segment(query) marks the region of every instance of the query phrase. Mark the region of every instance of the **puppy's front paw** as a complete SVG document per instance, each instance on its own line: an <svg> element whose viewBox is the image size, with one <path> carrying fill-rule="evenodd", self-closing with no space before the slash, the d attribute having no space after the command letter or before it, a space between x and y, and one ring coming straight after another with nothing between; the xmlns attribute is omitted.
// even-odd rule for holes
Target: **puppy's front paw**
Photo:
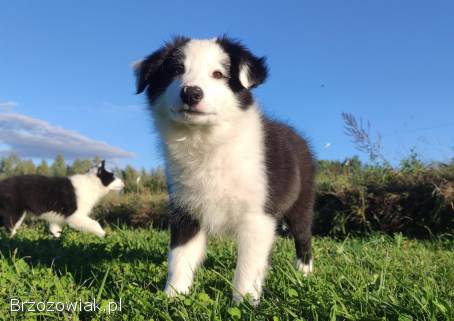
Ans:
<svg viewBox="0 0 454 321"><path fill-rule="evenodd" d="M52 232L52 235L56 238L60 238L62 233L60 232L62 231L57 231L59 232Z"/></svg>
<svg viewBox="0 0 454 321"><path fill-rule="evenodd" d="M179 295L185 295L189 293L189 287L185 288L178 288L172 285L168 284L166 284L164 291L168 297L175 297Z"/></svg>
<svg viewBox="0 0 454 321"><path fill-rule="evenodd" d="M105 237L106 233L104 230L101 230L95 233L98 237L103 238Z"/></svg>
<svg viewBox="0 0 454 321"><path fill-rule="evenodd" d="M60 225L51 223L49 227L49 230L52 235L56 238L60 238L60 237L62 233L62 227Z"/></svg>
<svg viewBox="0 0 454 321"><path fill-rule="evenodd" d="M179 294L178 293L173 287L170 287L166 286L164 290L164 293L169 297L175 297Z"/></svg>
<svg viewBox="0 0 454 321"><path fill-rule="evenodd" d="M260 302L260 296L257 291L251 291L244 294L239 294L241 293L235 290L234 289L232 296L233 302L238 305L245 301L249 302L252 306L257 307Z"/></svg>

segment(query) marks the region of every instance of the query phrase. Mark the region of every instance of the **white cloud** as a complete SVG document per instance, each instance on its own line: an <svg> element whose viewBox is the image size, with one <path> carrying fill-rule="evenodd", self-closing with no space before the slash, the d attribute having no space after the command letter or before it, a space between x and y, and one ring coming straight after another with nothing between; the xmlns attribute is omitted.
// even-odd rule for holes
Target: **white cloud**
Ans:
<svg viewBox="0 0 454 321"><path fill-rule="evenodd" d="M0 101L0 110L4 110L9 111L18 106L18 103L13 101Z"/></svg>
<svg viewBox="0 0 454 321"><path fill-rule="evenodd" d="M11 112L0 112L0 145L5 145L10 149L4 150L0 150L0 156L3 155L15 154L22 157L41 158L53 158L58 154L62 154L66 159L85 158L90 158L97 156L107 159L129 158L134 156L134 154L108 144L104 142L94 140L86 137L74 131L70 131L60 127L52 125L45 121L33 118L22 114Z"/></svg>

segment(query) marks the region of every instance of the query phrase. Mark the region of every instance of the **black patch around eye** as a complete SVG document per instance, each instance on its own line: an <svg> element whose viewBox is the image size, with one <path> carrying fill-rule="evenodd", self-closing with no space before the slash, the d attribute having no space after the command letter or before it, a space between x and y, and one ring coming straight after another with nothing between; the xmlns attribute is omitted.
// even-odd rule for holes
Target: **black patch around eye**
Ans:
<svg viewBox="0 0 454 321"><path fill-rule="evenodd" d="M182 49L189 39L184 37L175 37L172 42L167 43L161 48L148 57L141 63L139 68L136 72L138 78L137 93L139 93L146 89L148 98L151 103L155 101L166 89L176 77L184 72L184 66L182 63L184 56L182 52Z"/></svg>
<svg viewBox="0 0 454 321"><path fill-rule="evenodd" d="M180 64L175 64L173 67L173 74L177 76L183 74L185 71L184 65Z"/></svg>
<svg viewBox="0 0 454 321"><path fill-rule="evenodd" d="M105 187L109 186L115 179L115 177L113 173L107 171L103 168L100 168L98 171L97 175L100 180Z"/></svg>
<svg viewBox="0 0 454 321"><path fill-rule="evenodd" d="M239 99L240 104L240 108L245 109L252 105L254 100L250 89L255 87L264 82L267 76L267 68L265 62L265 58L259 58L253 55L247 48L237 41L224 36L225 37L218 38L217 42L229 57L229 63L228 68L229 78L228 82L229 86ZM250 73L249 77L253 84L249 88L245 88L241 83L239 78L240 74L240 69L242 65L248 66Z"/></svg>
<svg viewBox="0 0 454 321"><path fill-rule="evenodd" d="M147 92L150 100L152 102L156 99L162 94L175 78L179 76L184 73L184 66L182 63L183 56L179 48L175 48L169 55L165 60L162 66L156 73L151 76L150 81Z"/></svg>

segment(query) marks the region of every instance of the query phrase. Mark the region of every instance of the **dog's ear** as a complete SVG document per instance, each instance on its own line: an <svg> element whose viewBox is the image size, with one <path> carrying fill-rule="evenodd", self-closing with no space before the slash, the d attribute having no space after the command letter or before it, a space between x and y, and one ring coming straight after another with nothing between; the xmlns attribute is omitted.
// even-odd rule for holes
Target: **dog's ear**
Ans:
<svg viewBox="0 0 454 321"><path fill-rule="evenodd" d="M102 174L102 173L105 168L105 160L102 160L100 164L98 163L96 166L96 172L98 176Z"/></svg>
<svg viewBox="0 0 454 321"><path fill-rule="evenodd" d="M268 74L268 70L266 64L266 57L259 57L261 58L255 56L247 50L246 50L240 60L239 71L239 79L241 83L245 88L249 89L254 88L261 84L265 82Z"/></svg>
<svg viewBox="0 0 454 321"><path fill-rule="evenodd" d="M235 77L241 86L247 89L254 88L266 81L268 74L268 70L265 57L258 57L253 54L244 46L240 42L224 36L216 40L219 44L230 57L230 67L231 77Z"/></svg>
<svg viewBox="0 0 454 321"><path fill-rule="evenodd" d="M172 42L168 42L162 47L144 59L134 64L133 65L137 81L136 86L136 94L142 93L150 83L150 82L162 66L167 57L177 48L181 46L189 40L187 37L178 36L173 38Z"/></svg>
<svg viewBox="0 0 454 321"><path fill-rule="evenodd" d="M163 62L166 56L166 48L162 47L147 57L143 60L134 64L134 69L136 77L136 94L142 93L148 85L151 78L153 74L159 69Z"/></svg>

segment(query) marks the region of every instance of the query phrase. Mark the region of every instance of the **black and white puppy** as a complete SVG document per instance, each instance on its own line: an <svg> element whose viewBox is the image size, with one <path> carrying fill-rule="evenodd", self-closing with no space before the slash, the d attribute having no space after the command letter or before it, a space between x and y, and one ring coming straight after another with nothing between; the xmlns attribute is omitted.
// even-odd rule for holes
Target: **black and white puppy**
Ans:
<svg viewBox="0 0 454 321"><path fill-rule="evenodd" d="M168 43L136 65L137 93L146 92L155 125L160 135L165 162L172 210L171 215L171 234L168 278L165 291L170 296L188 292L192 284L194 273L204 257L208 233L228 232L234 236L238 245L238 258L234 281L233 297L240 302L245 294L250 294L255 301L259 299L277 226L284 219L294 237L297 257L296 268L307 274L312 271L311 240L311 229L314 194L313 186L315 169L313 158L306 142L290 127L265 117L255 102L250 90L264 82L267 76L267 68L264 58L258 58L240 43L226 37L204 40L198 40L179 37Z"/></svg>
<svg viewBox="0 0 454 321"><path fill-rule="evenodd" d="M89 217L91 210L100 199L110 191L114 190L119 191L124 187L124 182L105 169L105 161L101 165L85 174L68 177L50 177L38 175L25 175L10 177L0 182L0 226L4 226L10 230L12 237L22 223L27 213L33 214L38 218L49 222L49 230L56 237L60 237L62 229L65 224L79 231L91 232L100 237L104 236L105 232L98 222Z"/></svg>

